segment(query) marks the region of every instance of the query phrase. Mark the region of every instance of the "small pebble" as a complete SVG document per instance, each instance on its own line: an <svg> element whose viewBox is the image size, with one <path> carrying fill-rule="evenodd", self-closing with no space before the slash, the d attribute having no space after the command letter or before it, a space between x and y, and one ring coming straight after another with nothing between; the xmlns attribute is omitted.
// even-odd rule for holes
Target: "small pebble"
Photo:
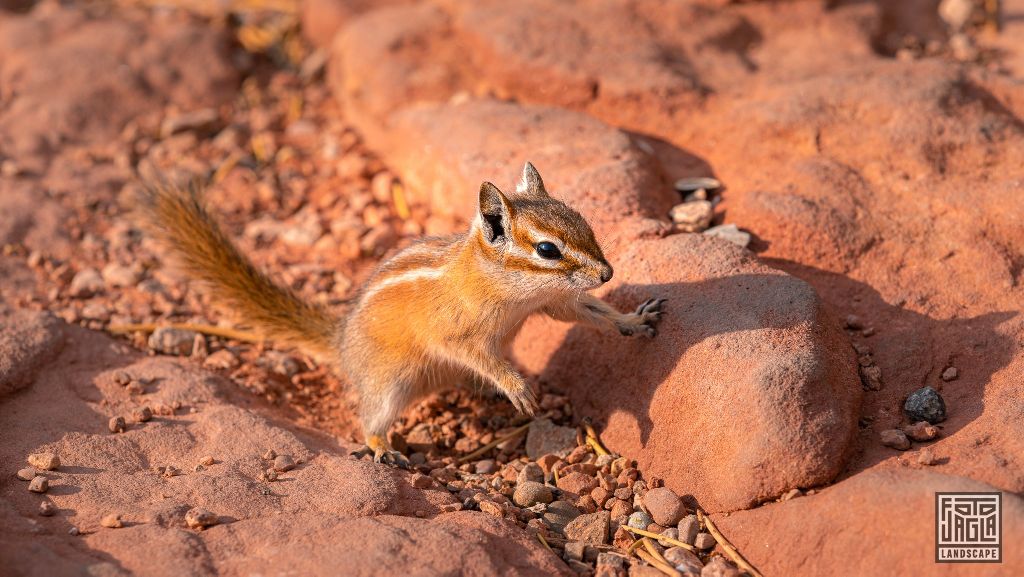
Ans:
<svg viewBox="0 0 1024 577"><path fill-rule="evenodd" d="M420 489L426 489L432 487L434 482L430 476L424 475L420 473L414 473L411 478L411 483L413 487Z"/></svg>
<svg viewBox="0 0 1024 577"><path fill-rule="evenodd" d="M27 462L37 469L46 470L56 470L60 465L60 459L53 453L46 452L44 453L35 453L28 456Z"/></svg>
<svg viewBox="0 0 1024 577"><path fill-rule="evenodd" d="M476 462L474 470L476 474L489 475L497 471L497 466L496 462L492 459L487 459Z"/></svg>
<svg viewBox="0 0 1024 577"><path fill-rule="evenodd" d="M716 542L715 538L710 533L702 532L697 535L694 542L695 547L702 550L706 550L715 546Z"/></svg>
<svg viewBox="0 0 1024 577"><path fill-rule="evenodd" d="M569 560L582 561L586 545L585 543L578 541L569 541L565 543L564 552L564 557L567 561Z"/></svg>
<svg viewBox="0 0 1024 577"><path fill-rule="evenodd" d="M803 492L799 488L794 488L789 491L782 496L782 501L787 501L798 497L803 496Z"/></svg>
<svg viewBox="0 0 1024 577"><path fill-rule="evenodd" d="M750 244L751 238L751 234L741 230L734 224L724 224L709 228L704 233L704 235L718 237L742 247L746 247Z"/></svg>
<svg viewBox="0 0 1024 577"><path fill-rule="evenodd" d="M123 528L124 525L119 514L108 514L102 518L100 523L103 527L112 528Z"/></svg>
<svg viewBox="0 0 1024 577"><path fill-rule="evenodd" d="M47 478L40 475L38 475L30 481L28 488L29 491L37 493L45 493L49 488L49 483Z"/></svg>
<svg viewBox="0 0 1024 577"><path fill-rule="evenodd" d="M130 375L127 372L122 370L117 370L114 374L113 378L115 383L121 386L126 386L133 381L132 380Z"/></svg>
<svg viewBox="0 0 1024 577"><path fill-rule="evenodd" d="M688 544L693 545L700 528L700 524L698 518L694 515L691 514L684 517L678 524L679 540Z"/></svg>
<svg viewBox="0 0 1024 577"><path fill-rule="evenodd" d="M628 526L638 529L646 530L648 526L654 522L650 515L642 511L637 511L630 515L627 522Z"/></svg>
<svg viewBox="0 0 1024 577"><path fill-rule="evenodd" d="M543 483L545 474L542 468L536 463L531 462L526 464L517 476L517 483L521 484L527 482L532 482Z"/></svg>
<svg viewBox="0 0 1024 577"><path fill-rule="evenodd" d="M932 450L928 448L924 448L918 453L917 462L922 465L929 466L936 464L937 460Z"/></svg>
<svg viewBox="0 0 1024 577"><path fill-rule="evenodd" d="M215 459L211 456L205 456L200 459L199 463L204 466L210 466L216 463Z"/></svg>
<svg viewBox="0 0 1024 577"><path fill-rule="evenodd" d="M896 429L888 429L890 430L885 430L880 433L880 439L883 445L892 448L903 451L909 449L911 446L911 442L903 431Z"/></svg>
<svg viewBox="0 0 1024 577"><path fill-rule="evenodd" d="M845 322L845 327L852 330L859 330L863 329L863 324L860 318L857 315L851 314L846 317Z"/></svg>
<svg viewBox="0 0 1024 577"><path fill-rule="evenodd" d="M111 433L120 433L126 431L126 423L124 418L120 416L110 418L108 422L108 428Z"/></svg>
<svg viewBox="0 0 1024 577"><path fill-rule="evenodd" d="M941 379L947 382L952 381L958 378L958 368L951 366L946 368L941 375Z"/></svg>
<svg viewBox="0 0 1024 577"><path fill-rule="evenodd" d="M33 468L24 468L17 471L16 475L20 480L25 481L30 481L37 475L37 471Z"/></svg>
<svg viewBox="0 0 1024 577"><path fill-rule="evenodd" d="M239 366L240 362L238 358L234 353L227 349L223 349L210 354L204 361L204 365L208 368L226 370L235 368Z"/></svg>
<svg viewBox="0 0 1024 577"><path fill-rule="evenodd" d="M276 458L277 457L277 453L273 449L269 449L263 454L262 458L265 460L272 460Z"/></svg>
<svg viewBox="0 0 1024 577"><path fill-rule="evenodd" d="M263 476L266 481L271 482L278 480L278 472L272 468L268 468L263 472Z"/></svg>
<svg viewBox="0 0 1024 577"><path fill-rule="evenodd" d="M147 422L151 420L153 416L152 410L148 406L144 406L135 410L133 414L134 419L138 422Z"/></svg>
<svg viewBox="0 0 1024 577"><path fill-rule="evenodd" d="M40 503L39 510L39 515L46 517L52 516L58 511L51 501L44 501Z"/></svg>
<svg viewBox="0 0 1024 577"><path fill-rule="evenodd" d="M172 465L167 465L169 466L164 467L162 471L162 476L168 478L174 477L180 475L181 473L180 469Z"/></svg>
<svg viewBox="0 0 1024 577"><path fill-rule="evenodd" d="M946 407L943 398L933 387L927 386L916 391L909 396L904 404L904 411L911 422L926 421L929 423L934 424L944 421L946 418Z"/></svg>
<svg viewBox="0 0 1024 577"><path fill-rule="evenodd" d="M553 494L550 487L534 481L525 481L518 484L513 495L513 502L521 507L530 507L539 503L550 503L553 499Z"/></svg>
<svg viewBox="0 0 1024 577"><path fill-rule="evenodd" d="M86 298L98 293L104 292L105 284L99 271L91 268L87 268L75 274L70 284L69 291L71 296L77 298Z"/></svg>
<svg viewBox="0 0 1024 577"><path fill-rule="evenodd" d="M200 508L194 508L185 513L185 521L188 527L197 530L202 530L218 523L217 516L211 512Z"/></svg>
<svg viewBox="0 0 1024 577"><path fill-rule="evenodd" d="M679 536L679 532L677 528L673 527L662 530L660 534L667 538L678 540ZM665 548L673 546L669 541L658 540L658 544Z"/></svg>
<svg viewBox="0 0 1024 577"><path fill-rule="evenodd" d="M158 353L181 356L188 355L192 352L194 340L197 333L189 330L178 329L169 327L158 327L150 336L148 342L149 348Z"/></svg>
<svg viewBox="0 0 1024 577"><path fill-rule="evenodd" d="M274 460L273 467L275 471L282 472L290 471L295 468L296 464L293 458L288 455L278 455Z"/></svg>
<svg viewBox="0 0 1024 577"><path fill-rule="evenodd" d="M643 505L656 523L665 527L676 525L687 513L686 508L679 497L670 489L665 487L651 489L644 494L642 499ZM620 498L618 490L615 496Z"/></svg>
<svg viewBox="0 0 1024 577"><path fill-rule="evenodd" d="M80 534L80 530L76 527L72 526L68 531L69 536L77 536Z"/></svg>
<svg viewBox="0 0 1024 577"><path fill-rule="evenodd" d="M675 225L678 230L685 232L702 232L708 228L713 216L713 208L711 202L704 200L694 200L696 201L682 203L675 206L670 210L669 217Z"/></svg>
<svg viewBox="0 0 1024 577"><path fill-rule="evenodd" d="M915 441L922 442L932 440L939 436L940 431L938 427L931 425L925 421L921 421L910 425L905 426L901 429L909 438Z"/></svg>

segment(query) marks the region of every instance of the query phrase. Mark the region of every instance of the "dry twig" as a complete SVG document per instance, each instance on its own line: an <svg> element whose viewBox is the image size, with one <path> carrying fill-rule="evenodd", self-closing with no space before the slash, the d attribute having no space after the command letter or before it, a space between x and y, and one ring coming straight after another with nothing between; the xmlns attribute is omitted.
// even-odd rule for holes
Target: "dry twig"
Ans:
<svg viewBox="0 0 1024 577"><path fill-rule="evenodd" d="M738 551L722 534L714 524L710 517L700 509L697 510L698 519L704 524L708 531L731 559L742 569L749 573L753 577L762 577L758 570L751 565Z"/></svg>
<svg viewBox="0 0 1024 577"><path fill-rule="evenodd" d="M529 428L530 422L516 429L512 432L487 444L473 452L459 458L457 462L461 464L472 460L484 454L488 451L507 441L511 440L526 431Z"/></svg>
<svg viewBox="0 0 1024 577"><path fill-rule="evenodd" d="M187 323L170 323L164 324L146 323L138 324L110 324L106 329L109 333L120 334L135 332L151 333L162 327L183 330L187 330L207 335L253 343L263 343L263 338L256 334L212 325Z"/></svg>
<svg viewBox="0 0 1024 577"><path fill-rule="evenodd" d="M642 559L663 573L671 577L682 577L682 574L673 567L657 559L645 550L638 550L637 555Z"/></svg>
<svg viewBox="0 0 1024 577"><path fill-rule="evenodd" d="M678 540L652 532L631 527L627 525L621 525L622 528L632 533L639 535L656 539L656 540L668 542L674 546L680 547L693 552L697 551L694 546Z"/></svg>

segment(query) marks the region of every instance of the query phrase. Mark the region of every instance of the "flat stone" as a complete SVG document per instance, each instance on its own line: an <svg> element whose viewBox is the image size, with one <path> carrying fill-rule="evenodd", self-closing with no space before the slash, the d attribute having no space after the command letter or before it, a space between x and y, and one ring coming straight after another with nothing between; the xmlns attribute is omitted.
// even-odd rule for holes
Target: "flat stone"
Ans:
<svg viewBox="0 0 1024 577"><path fill-rule="evenodd" d="M879 437L882 444L888 447L903 451L908 449L911 447L911 443L907 436L903 431L896 429L882 430Z"/></svg>
<svg viewBox="0 0 1024 577"><path fill-rule="evenodd" d="M549 505L543 515L544 521L555 531L562 532L568 524L581 515L581 513L577 508L567 501L560 500L554 502Z"/></svg>
<svg viewBox="0 0 1024 577"><path fill-rule="evenodd" d="M565 535L568 539L593 544L604 544L608 542L609 536L610 514L606 511L600 511L596 513L581 515L569 523L564 530Z"/></svg>
<svg viewBox="0 0 1024 577"><path fill-rule="evenodd" d="M531 460L535 460L549 453L561 453L569 451L576 446L576 429L569 427L556 426L549 419L538 419L531 423L527 433L526 444L527 455Z"/></svg>

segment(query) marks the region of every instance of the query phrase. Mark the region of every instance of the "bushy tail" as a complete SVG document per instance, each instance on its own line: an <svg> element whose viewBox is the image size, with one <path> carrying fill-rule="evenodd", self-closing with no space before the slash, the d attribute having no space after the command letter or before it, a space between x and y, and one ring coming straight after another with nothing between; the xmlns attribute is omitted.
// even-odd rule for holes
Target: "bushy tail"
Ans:
<svg viewBox="0 0 1024 577"><path fill-rule="evenodd" d="M276 283L258 269L237 249L203 205L200 186L196 184L186 187L168 184L148 186L142 194L140 206L149 233L160 240L178 259L188 275L208 285L216 304L235 313L239 319L252 326L266 338L291 345L323 359L333 359L331 352L338 321L324 308L305 301L289 288Z"/></svg>

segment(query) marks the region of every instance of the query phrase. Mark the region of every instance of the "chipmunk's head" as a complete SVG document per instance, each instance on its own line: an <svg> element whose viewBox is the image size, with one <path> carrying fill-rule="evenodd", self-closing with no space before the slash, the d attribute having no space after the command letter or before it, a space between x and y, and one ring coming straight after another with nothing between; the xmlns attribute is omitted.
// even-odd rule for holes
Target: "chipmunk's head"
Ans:
<svg viewBox="0 0 1024 577"><path fill-rule="evenodd" d="M501 265L503 272L513 277L515 287L527 292L546 291L576 292L595 288L611 279L613 270L605 258L590 226L581 215L560 201L549 196L539 174L532 164L527 161L514 194L507 196L489 181L482 184L479 197L479 212L471 234L477 235L485 255Z"/></svg>

